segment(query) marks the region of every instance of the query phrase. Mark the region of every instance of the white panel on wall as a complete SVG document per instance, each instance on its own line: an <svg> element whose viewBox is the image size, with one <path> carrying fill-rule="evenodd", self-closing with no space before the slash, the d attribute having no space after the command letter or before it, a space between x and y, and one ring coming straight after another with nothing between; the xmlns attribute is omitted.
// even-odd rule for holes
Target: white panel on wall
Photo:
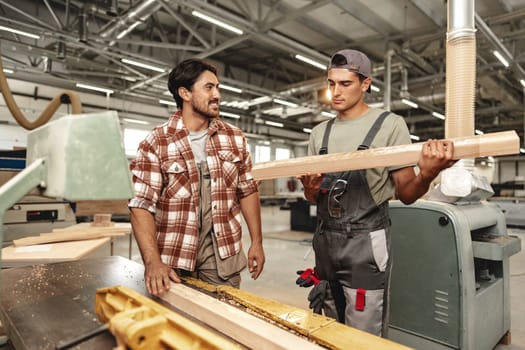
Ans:
<svg viewBox="0 0 525 350"><path fill-rule="evenodd" d="M138 147L141 141L143 141L147 135L150 131L149 130L135 129L125 128L123 134L125 150L125 155L134 157L136 155Z"/></svg>
<svg viewBox="0 0 525 350"><path fill-rule="evenodd" d="M27 145L27 136L28 130L25 129L19 126L11 125L0 125L0 150L13 150L14 147L21 147L25 148Z"/></svg>
<svg viewBox="0 0 525 350"><path fill-rule="evenodd" d="M271 150L270 146L262 145L256 145L255 150L255 159L251 159L255 162L253 163L267 162L271 160Z"/></svg>

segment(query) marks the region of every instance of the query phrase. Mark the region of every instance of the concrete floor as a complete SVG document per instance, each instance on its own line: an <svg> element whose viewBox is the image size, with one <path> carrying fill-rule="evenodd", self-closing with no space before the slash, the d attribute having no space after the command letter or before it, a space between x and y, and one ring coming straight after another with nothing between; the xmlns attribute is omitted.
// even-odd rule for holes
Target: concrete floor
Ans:
<svg viewBox="0 0 525 350"><path fill-rule="evenodd" d="M246 270L242 274L241 288L255 294L287 304L303 308L308 308L307 296L309 289L296 286L297 270L314 266L314 253L310 250L312 234L301 232L290 232L290 211L280 210L278 206L263 206L262 210L264 241L266 260L264 271L257 281L253 281ZM522 241L522 251L510 258L511 312L511 328L512 344L507 346L501 345L496 346L495 350L525 350L525 229L509 228L507 234L519 236ZM132 259L141 263L140 253L134 245ZM245 247L249 246L249 238L247 229L244 224L245 242ZM127 248L121 249L122 255L127 257ZM119 249L115 253L120 254ZM124 240L123 244L128 244Z"/></svg>

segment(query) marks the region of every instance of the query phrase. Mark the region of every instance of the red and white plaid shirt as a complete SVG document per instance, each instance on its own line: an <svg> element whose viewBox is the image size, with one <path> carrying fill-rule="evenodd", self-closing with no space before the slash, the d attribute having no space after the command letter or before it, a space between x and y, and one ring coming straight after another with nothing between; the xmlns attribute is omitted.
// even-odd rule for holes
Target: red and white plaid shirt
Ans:
<svg viewBox="0 0 525 350"><path fill-rule="evenodd" d="M184 126L181 113L177 112L165 123L155 128L139 146L136 159L131 162L130 167L133 178L134 196L129 203L129 207L142 208L154 213L157 230L157 241L162 261L172 267L194 271L199 241L199 211L200 199L198 170L190 145L188 129ZM241 245L241 224L239 200L259 190L251 174L252 163L245 138L241 130L219 119L212 119L208 129L209 138L206 145L206 160L210 171L213 230L217 240L220 257L224 259L239 252Z"/></svg>

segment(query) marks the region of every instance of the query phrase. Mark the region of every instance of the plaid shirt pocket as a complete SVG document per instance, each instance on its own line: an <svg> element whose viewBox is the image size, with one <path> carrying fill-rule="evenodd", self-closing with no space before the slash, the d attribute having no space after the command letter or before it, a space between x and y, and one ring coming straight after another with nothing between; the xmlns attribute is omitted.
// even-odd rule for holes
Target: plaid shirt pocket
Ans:
<svg viewBox="0 0 525 350"><path fill-rule="evenodd" d="M219 150L218 154L221 164L222 174L225 184L229 188L236 187L238 183L239 169L242 163L239 155L231 151L227 150Z"/></svg>
<svg viewBox="0 0 525 350"><path fill-rule="evenodd" d="M166 195L170 198L186 198L190 197L191 193L191 189L189 173L184 159L180 158L181 159L175 159L168 167L166 171L167 177Z"/></svg>

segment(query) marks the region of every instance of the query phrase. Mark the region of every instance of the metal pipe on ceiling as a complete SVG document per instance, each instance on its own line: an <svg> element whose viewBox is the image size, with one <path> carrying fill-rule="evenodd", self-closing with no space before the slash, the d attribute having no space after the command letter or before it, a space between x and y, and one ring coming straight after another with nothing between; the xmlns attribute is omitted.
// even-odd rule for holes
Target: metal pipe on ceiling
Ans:
<svg viewBox="0 0 525 350"><path fill-rule="evenodd" d="M499 39L490 28L483 20L478 14L475 14L475 22L479 30L492 45L494 48L502 53L512 66L517 72L517 76L518 80L525 79L525 70L521 66L514 58L512 54L502 43Z"/></svg>
<svg viewBox="0 0 525 350"><path fill-rule="evenodd" d="M384 85L383 87L384 91L383 95L384 107L382 107L386 110L391 111L391 91L392 77L391 79L392 71L392 58L395 53L395 49L389 48L385 55L385 62L384 81Z"/></svg>
<svg viewBox="0 0 525 350"><path fill-rule="evenodd" d="M121 30L121 32L116 34L117 36L127 29L129 31L130 26L134 25L137 22L143 22L162 6L160 2L153 0L144 0L133 7L129 8L127 12L122 16L105 28L98 34L102 37L107 37L112 35Z"/></svg>

